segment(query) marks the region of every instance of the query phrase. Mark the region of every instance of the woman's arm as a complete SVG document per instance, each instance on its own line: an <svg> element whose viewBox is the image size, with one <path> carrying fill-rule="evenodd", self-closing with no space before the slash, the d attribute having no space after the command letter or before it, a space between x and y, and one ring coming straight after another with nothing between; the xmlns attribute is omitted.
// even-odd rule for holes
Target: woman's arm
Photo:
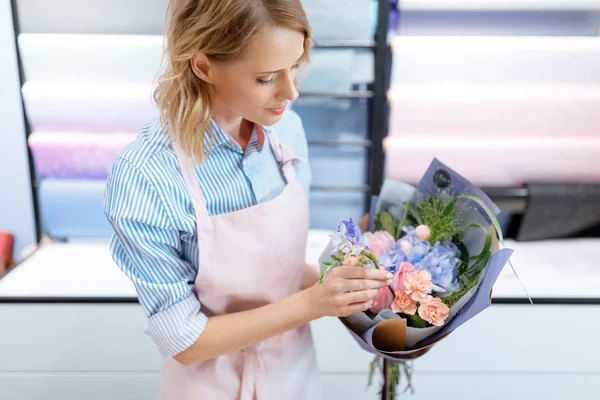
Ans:
<svg viewBox="0 0 600 400"><path fill-rule="evenodd" d="M303 290L308 288L312 286L318 282L320 278L320 270L318 266L313 264L305 264L304 276L301 288Z"/></svg>
<svg viewBox="0 0 600 400"><path fill-rule="evenodd" d="M326 316L340 317L364 311L372 305L372 300L380 288L391 282L391 275L387 271L369 268L337 267L330 272L323 283L315 285L270 304L252 310L217 316L209 318L204 330L196 342L189 348L174 357L179 363L186 365L244 349L269 338L306 324L313 320Z"/></svg>

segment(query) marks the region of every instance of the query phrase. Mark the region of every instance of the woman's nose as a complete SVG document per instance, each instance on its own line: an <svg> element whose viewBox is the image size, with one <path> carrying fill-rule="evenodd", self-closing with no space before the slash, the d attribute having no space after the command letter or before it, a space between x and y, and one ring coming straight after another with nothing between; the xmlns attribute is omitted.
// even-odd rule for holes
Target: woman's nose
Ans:
<svg viewBox="0 0 600 400"><path fill-rule="evenodd" d="M295 101L299 96L299 94L296 85L295 72L289 72L282 81L282 85L280 89L280 97L286 99L290 101Z"/></svg>

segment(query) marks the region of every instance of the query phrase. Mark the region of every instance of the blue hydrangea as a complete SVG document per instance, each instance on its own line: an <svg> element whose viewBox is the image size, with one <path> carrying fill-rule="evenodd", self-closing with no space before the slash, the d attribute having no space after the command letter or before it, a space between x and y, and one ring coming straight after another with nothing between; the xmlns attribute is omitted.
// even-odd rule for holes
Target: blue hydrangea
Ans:
<svg viewBox="0 0 600 400"><path fill-rule="evenodd" d="M406 261L406 256L402 250L401 245L400 247L399 242L395 242L391 248L385 250L383 254L379 257L378 261L379 265L383 267L394 275L397 271L399 266L402 262Z"/></svg>
<svg viewBox="0 0 600 400"><path fill-rule="evenodd" d="M447 240L442 243L438 242L432 247L430 252L417 263L413 264L417 270L427 270L432 275L432 282L434 286L434 290L437 292L450 294L461 289L458 279L459 268L461 263L460 256L460 251L456 245L449 240Z"/></svg>

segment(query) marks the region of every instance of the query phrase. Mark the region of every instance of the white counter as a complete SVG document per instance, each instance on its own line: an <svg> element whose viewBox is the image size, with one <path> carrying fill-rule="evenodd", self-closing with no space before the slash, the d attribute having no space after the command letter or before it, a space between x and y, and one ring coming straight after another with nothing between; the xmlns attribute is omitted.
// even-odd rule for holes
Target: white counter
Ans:
<svg viewBox="0 0 600 400"><path fill-rule="evenodd" d="M161 359L153 343L144 332L146 320L129 281L112 261L106 242L75 244L55 243L44 247L0 281L0 400L107 400L145 400L155 398L160 371ZM496 303L453 333L415 363L415 395L411 399L439 398L469 400L567 399L596 399L600 386L600 347L596 345L600 321L600 260L594 255L600 247L600 240L575 240L569 241L506 244L516 250L512 261L534 300L545 299L534 306L527 304L522 290L507 265L493 290ZM366 389L368 366L373 357L359 348L337 319L325 318L312 323L319 364L327 399L343 400L378 399L377 386ZM307 262L315 262L329 232L311 232L307 254Z"/></svg>
<svg viewBox="0 0 600 400"><path fill-rule="evenodd" d="M43 247L0 281L0 299L64 298L69 299L136 299L136 294L133 285L112 260L106 241L75 243L53 243ZM511 261L518 275L532 297L544 299L600 299L600 239L564 240L532 242L522 242L506 241L505 246L515 250ZM507 263L495 286L493 295L495 299L525 300L526 295ZM311 230L306 256L307 262L315 263L329 239L329 231Z"/></svg>

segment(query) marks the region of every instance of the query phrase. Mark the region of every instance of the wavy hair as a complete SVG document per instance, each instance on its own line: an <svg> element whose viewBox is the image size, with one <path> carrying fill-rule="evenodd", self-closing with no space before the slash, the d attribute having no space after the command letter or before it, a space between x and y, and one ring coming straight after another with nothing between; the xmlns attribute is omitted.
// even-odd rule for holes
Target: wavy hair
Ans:
<svg viewBox="0 0 600 400"><path fill-rule="evenodd" d="M171 136L188 156L200 163L204 156L204 133L212 134L208 129L210 123L212 108L208 85L194 74L190 59L199 51L204 53L212 63L226 63L241 58L248 43L260 30L267 27L280 26L300 31L305 36L303 62L309 61L312 44L312 32L304 9L300 0L169 0L165 38L165 62L154 93L154 99L159 109L161 121Z"/></svg>

